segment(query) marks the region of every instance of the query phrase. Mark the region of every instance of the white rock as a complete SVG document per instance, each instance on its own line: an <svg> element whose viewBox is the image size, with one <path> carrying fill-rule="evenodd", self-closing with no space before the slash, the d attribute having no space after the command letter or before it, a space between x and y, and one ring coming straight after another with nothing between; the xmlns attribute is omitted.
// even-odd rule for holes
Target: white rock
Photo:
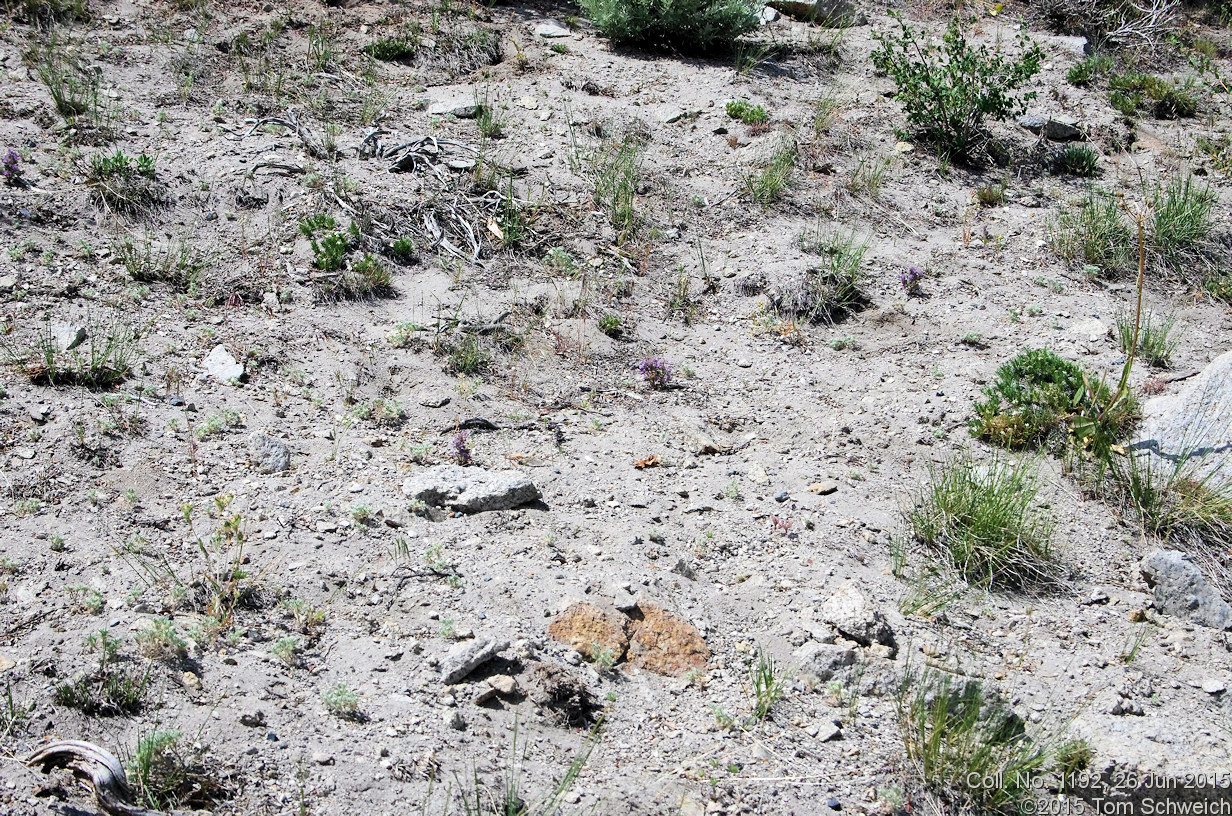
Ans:
<svg viewBox="0 0 1232 816"><path fill-rule="evenodd" d="M244 366L231 355L224 345L220 344L215 346L203 361L202 366L205 377L210 378L222 383L235 384L244 376Z"/></svg>

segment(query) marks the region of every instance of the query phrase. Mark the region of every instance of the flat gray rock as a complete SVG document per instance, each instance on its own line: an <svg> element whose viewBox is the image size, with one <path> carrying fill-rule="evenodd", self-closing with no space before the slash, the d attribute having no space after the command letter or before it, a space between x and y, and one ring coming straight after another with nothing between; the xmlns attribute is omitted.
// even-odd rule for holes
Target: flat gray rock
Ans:
<svg viewBox="0 0 1232 816"><path fill-rule="evenodd" d="M244 376L244 366L236 360L228 351L224 345L220 344L213 348L204 360L202 364L204 376L215 380L219 382L233 384L238 382Z"/></svg>
<svg viewBox="0 0 1232 816"><path fill-rule="evenodd" d="M1220 483L1227 483L1232 477L1232 468L1224 468L1232 459L1232 352L1227 352L1212 360L1203 371L1174 394L1152 398L1142 406L1143 417L1138 437L1131 447L1138 451L1148 451L1154 460L1152 466L1166 473L1180 465L1187 469L1187 475L1199 478L1208 477Z"/></svg>
<svg viewBox="0 0 1232 816"><path fill-rule="evenodd" d="M1166 614L1186 619L1197 624L1223 630L1232 628L1232 608L1207 581L1199 568L1187 554L1175 551L1155 550L1139 563L1139 569L1148 585L1154 589L1155 606Z"/></svg>
<svg viewBox="0 0 1232 816"><path fill-rule="evenodd" d="M290 468L290 451L287 446L278 439L259 433L253 433L248 439L249 460L260 473L271 474L285 471Z"/></svg>
<svg viewBox="0 0 1232 816"><path fill-rule="evenodd" d="M546 21L536 26L534 32L536 36L547 39L553 39L571 37L571 32L569 29L555 21Z"/></svg>
<svg viewBox="0 0 1232 816"><path fill-rule="evenodd" d="M1074 117L1059 113L1050 115L1028 114L1020 117L1018 121L1021 126L1035 134L1042 134L1048 139L1054 141L1065 141L1082 140L1085 134L1078 121Z"/></svg>
<svg viewBox="0 0 1232 816"><path fill-rule="evenodd" d="M459 642L450 649L440 663L440 671L441 681L447 685L457 683L483 664L494 657L501 651L508 647L508 642L488 637L482 637Z"/></svg>
<svg viewBox="0 0 1232 816"><path fill-rule="evenodd" d="M481 106L473 99L459 98L434 102L429 105L428 114L436 116L453 116L460 119L472 119L477 117Z"/></svg>
<svg viewBox="0 0 1232 816"><path fill-rule="evenodd" d="M540 499L541 493L528 477L515 470L493 472L478 468L469 468L452 465L437 465L404 481L402 491L406 496L432 506L446 507L459 512L472 513L510 509Z"/></svg>
<svg viewBox="0 0 1232 816"><path fill-rule="evenodd" d="M794 653L795 660L802 670L815 676L818 681L825 682L831 680L844 669L855 664L857 659L857 650L849 644L845 645L808 642Z"/></svg>

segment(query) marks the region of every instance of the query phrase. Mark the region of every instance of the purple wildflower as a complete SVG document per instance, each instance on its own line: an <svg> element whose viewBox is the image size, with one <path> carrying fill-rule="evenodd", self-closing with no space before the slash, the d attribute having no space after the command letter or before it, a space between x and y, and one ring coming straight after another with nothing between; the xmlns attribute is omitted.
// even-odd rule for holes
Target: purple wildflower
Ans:
<svg viewBox="0 0 1232 816"><path fill-rule="evenodd" d="M457 432L454 437L450 445L450 451L457 464L464 467L473 464L473 453L470 443L470 432L465 430Z"/></svg>
<svg viewBox="0 0 1232 816"><path fill-rule="evenodd" d="M653 389L664 389L670 384L672 375L670 367L666 360L660 357L650 357L642 360L639 365L639 373L643 380Z"/></svg>
<svg viewBox="0 0 1232 816"><path fill-rule="evenodd" d="M925 275L924 271L915 266L910 266L907 271L900 274L900 283L903 289L909 294L914 294L918 292L920 280L921 282Z"/></svg>
<svg viewBox="0 0 1232 816"><path fill-rule="evenodd" d="M0 174L8 184L12 185L20 182L22 174L19 155L13 148L8 149L0 160Z"/></svg>

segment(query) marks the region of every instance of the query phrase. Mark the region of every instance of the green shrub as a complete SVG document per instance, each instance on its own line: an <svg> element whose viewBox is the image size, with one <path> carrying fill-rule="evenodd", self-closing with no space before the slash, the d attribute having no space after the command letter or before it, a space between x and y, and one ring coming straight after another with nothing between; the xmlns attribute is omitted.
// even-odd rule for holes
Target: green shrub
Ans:
<svg viewBox="0 0 1232 816"><path fill-rule="evenodd" d="M416 246L412 238L405 237L396 239L392 242L389 248L389 255L401 263L410 263L414 261L416 256Z"/></svg>
<svg viewBox="0 0 1232 816"><path fill-rule="evenodd" d="M1079 262L1098 268L1098 274L1109 276L1136 267L1136 241L1130 226L1122 215L1116 199L1109 195L1093 190L1078 210L1069 210L1061 214L1049 229L1048 240L1058 255L1068 262Z"/></svg>
<svg viewBox="0 0 1232 816"><path fill-rule="evenodd" d="M964 579L980 586L1017 588L1047 582L1056 577L1057 570L1051 552L1052 526L1048 518L1033 506L1039 485L1034 469L1025 464L1016 466L998 459L981 466L961 457L932 471L930 483L917 498L906 518L914 538L931 549L940 552Z"/></svg>
<svg viewBox="0 0 1232 816"><path fill-rule="evenodd" d="M315 238L318 233L335 230L337 227L337 221L330 215L323 213L315 213L300 220L298 227L301 234L311 240Z"/></svg>
<svg viewBox="0 0 1232 816"><path fill-rule="evenodd" d="M1079 413L1089 416L1099 416L1098 428L1103 438L1114 439L1123 435L1135 420L1136 406L1132 400L1123 400L1110 408L1111 395L1105 384L1085 376L1081 367L1045 349L1036 349L1019 355L999 368L995 382L984 389L985 400L976 403L971 429L977 437L1009 449L1029 448L1047 445L1057 449L1064 447L1068 439L1069 421Z"/></svg>
<svg viewBox="0 0 1232 816"><path fill-rule="evenodd" d="M311 246L314 256L314 266L319 270L325 272L331 272L339 270L344 266L346 257L350 249L349 241L345 235L335 232L325 234L319 239L311 239Z"/></svg>
<svg viewBox="0 0 1232 816"><path fill-rule="evenodd" d="M619 316L613 313L606 313L598 320L598 328L605 334L611 337L618 337L621 335L623 328L622 320Z"/></svg>
<svg viewBox="0 0 1232 816"><path fill-rule="evenodd" d="M1035 97L1034 91L1016 97L1015 90L1040 70L1042 52L1021 29L1017 37L1021 53L1017 59L1010 59L998 49L970 45L958 17L952 19L940 47L922 38L905 23L900 15L895 15L902 33L880 33L873 35L880 46L871 53L875 67L893 79L910 123L915 130L935 143L944 155L962 159L971 158L983 148L988 138L985 119L1001 120L1025 111L1027 102Z"/></svg>
<svg viewBox="0 0 1232 816"><path fill-rule="evenodd" d="M110 155L100 153L92 155L86 179L98 202L116 211L133 214L146 212L168 200L166 188L157 178L155 160L143 153L134 158L118 150Z"/></svg>
<svg viewBox="0 0 1232 816"><path fill-rule="evenodd" d="M759 104L754 105L744 100L736 100L726 104L726 112L730 118L736 119L747 125L755 125L764 124L769 121L769 116L764 107Z"/></svg>
<svg viewBox="0 0 1232 816"><path fill-rule="evenodd" d="M579 0L582 8L605 36L619 44L689 53L713 52L731 46L736 38L757 28L762 4L756 0Z"/></svg>
<svg viewBox="0 0 1232 816"><path fill-rule="evenodd" d="M340 682L322 692L322 699L328 711L332 714L344 719L359 719L359 705L360 699L358 693L344 683Z"/></svg>

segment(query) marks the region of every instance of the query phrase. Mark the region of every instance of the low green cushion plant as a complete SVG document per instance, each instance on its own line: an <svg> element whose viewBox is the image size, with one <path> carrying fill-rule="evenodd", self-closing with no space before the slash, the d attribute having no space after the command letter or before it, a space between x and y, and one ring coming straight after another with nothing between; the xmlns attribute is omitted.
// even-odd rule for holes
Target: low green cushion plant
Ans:
<svg viewBox="0 0 1232 816"><path fill-rule="evenodd" d="M1067 440L1070 420L1076 416L1098 417L1099 437L1105 439L1119 438L1132 424L1136 415L1134 400L1123 400L1109 407L1112 397L1106 384L1084 375L1082 368L1046 349L1036 349L1018 355L1000 368L995 382L984 390L986 399L975 404L976 416L972 423L972 431L977 437L1009 449L1019 449L1043 446L1064 447Z"/></svg>

